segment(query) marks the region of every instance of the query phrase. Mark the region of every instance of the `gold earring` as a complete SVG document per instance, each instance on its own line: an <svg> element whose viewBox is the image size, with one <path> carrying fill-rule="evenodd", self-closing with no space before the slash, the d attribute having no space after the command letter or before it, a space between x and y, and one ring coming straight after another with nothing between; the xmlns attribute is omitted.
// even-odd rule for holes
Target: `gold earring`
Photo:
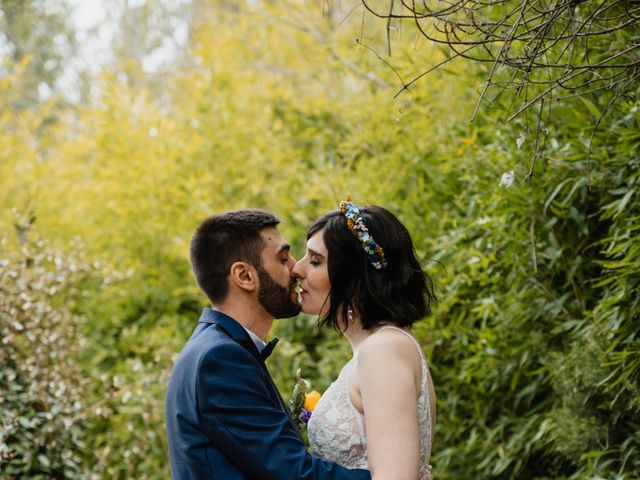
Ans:
<svg viewBox="0 0 640 480"><path fill-rule="evenodd" d="M351 307L348 307L347 314L349 322L353 322L353 311Z"/></svg>

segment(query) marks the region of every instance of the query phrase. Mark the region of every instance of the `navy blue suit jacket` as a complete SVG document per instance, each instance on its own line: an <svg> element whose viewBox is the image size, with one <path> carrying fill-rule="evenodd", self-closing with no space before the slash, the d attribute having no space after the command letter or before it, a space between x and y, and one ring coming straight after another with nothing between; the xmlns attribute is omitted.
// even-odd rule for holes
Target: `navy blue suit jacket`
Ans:
<svg viewBox="0 0 640 480"><path fill-rule="evenodd" d="M345 479L370 479L369 473L362 470L349 470L314 457L308 453L296 425L276 388L256 347L243 327L227 315L207 308L203 312L197 327L175 363L169 382L166 403L166 424L172 474L175 480L212 479Z"/></svg>

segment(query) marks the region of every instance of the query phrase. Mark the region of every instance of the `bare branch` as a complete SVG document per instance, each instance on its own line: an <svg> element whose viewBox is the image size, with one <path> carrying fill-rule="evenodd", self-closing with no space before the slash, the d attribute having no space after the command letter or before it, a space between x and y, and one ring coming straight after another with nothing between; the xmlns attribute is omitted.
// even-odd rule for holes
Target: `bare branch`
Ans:
<svg viewBox="0 0 640 480"><path fill-rule="evenodd" d="M452 55L421 73L408 83L404 83L396 96L409 88L412 84L437 68L457 58L491 64L471 118L476 116L490 89L513 89L515 102L507 119L511 120L538 102L545 102L549 106L555 90L592 92L604 88L633 88L623 78L633 76L640 68L638 36L640 32L640 2L628 0L603 0L596 2L585 0L426 0L419 2L412 0L389 0L388 9L379 10L372 7L369 0L362 0L365 12L377 18L386 19L388 52L391 56L390 21L411 21L420 35L431 43L448 46ZM529 87L533 88L532 96L523 100L521 96ZM556 100L569 97L556 95Z"/></svg>

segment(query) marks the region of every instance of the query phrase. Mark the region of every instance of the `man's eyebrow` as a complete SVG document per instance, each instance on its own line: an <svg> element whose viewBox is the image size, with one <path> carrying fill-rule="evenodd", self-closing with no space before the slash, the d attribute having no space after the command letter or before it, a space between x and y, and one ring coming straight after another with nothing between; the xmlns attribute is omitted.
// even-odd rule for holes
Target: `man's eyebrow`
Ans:
<svg viewBox="0 0 640 480"><path fill-rule="evenodd" d="M324 255L323 255L316 251L312 249L308 248L308 251L314 256L321 257L319 258L324 258Z"/></svg>
<svg viewBox="0 0 640 480"><path fill-rule="evenodd" d="M290 249L290 245L286 243L282 245L281 246L277 253L278 255L284 252L288 252Z"/></svg>

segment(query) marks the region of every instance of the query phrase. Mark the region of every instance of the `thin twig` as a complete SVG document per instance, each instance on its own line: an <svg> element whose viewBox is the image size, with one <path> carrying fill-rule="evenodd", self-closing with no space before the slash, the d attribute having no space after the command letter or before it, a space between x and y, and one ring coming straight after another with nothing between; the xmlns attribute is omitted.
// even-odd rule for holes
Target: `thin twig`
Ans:
<svg viewBox="0 0 640 480"><path fill-rule="evenodd" d="M404 82L402 78L398 72L389 62L384 59L373 49L367 45L363 43L360 39L356 39L356 43L369 50L376 55L376 57L389 67L395 74L404 86Z"/></svg>

